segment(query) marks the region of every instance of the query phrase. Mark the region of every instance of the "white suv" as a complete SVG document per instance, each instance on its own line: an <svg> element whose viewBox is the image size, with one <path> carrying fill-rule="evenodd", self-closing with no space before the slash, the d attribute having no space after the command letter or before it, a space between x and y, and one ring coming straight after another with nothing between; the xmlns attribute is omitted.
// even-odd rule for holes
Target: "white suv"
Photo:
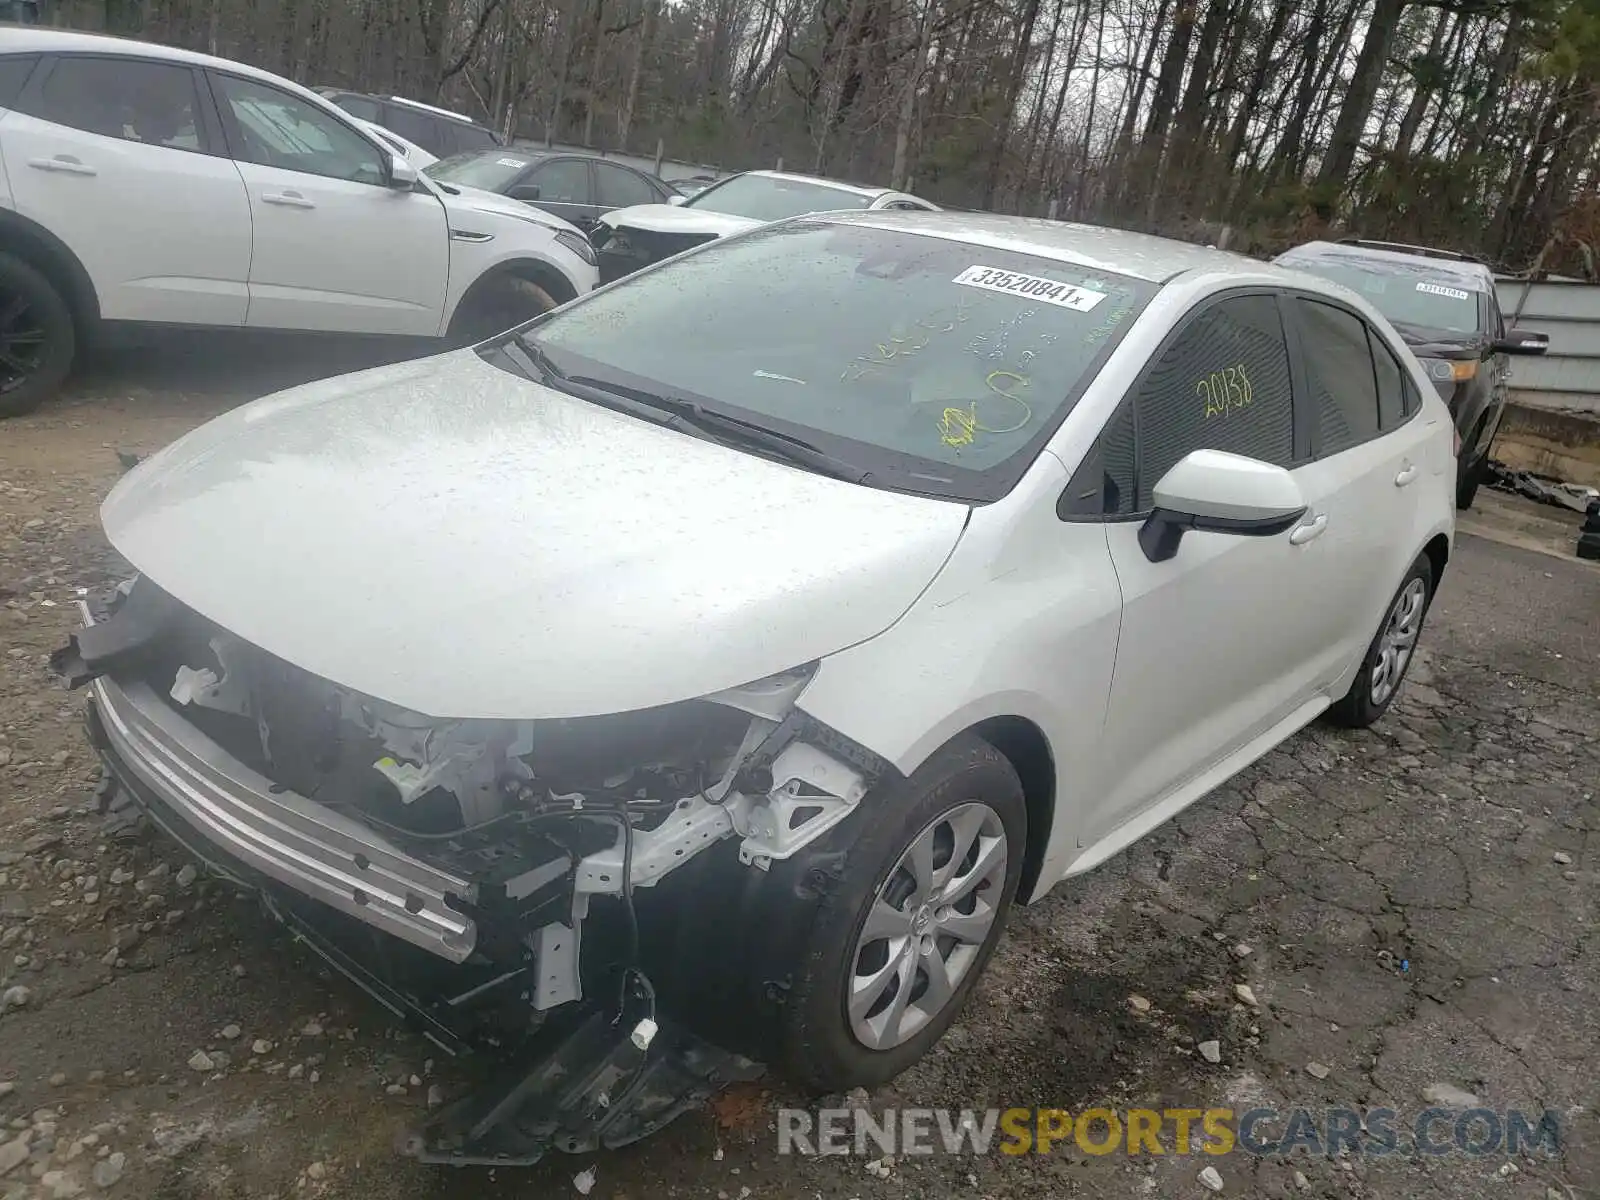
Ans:
<svg viewBox="0 0 1600 1200"><path fill-rule="evenodd" d="M65 377L79 348L104 322L380 334L476 341L591 290L598 281L593 252L583 235L560 219L497 195L430 181L347 114L307 89L243 65L146 42L21 27L0 35L0 417L28 411L50 395Z"/></svg>

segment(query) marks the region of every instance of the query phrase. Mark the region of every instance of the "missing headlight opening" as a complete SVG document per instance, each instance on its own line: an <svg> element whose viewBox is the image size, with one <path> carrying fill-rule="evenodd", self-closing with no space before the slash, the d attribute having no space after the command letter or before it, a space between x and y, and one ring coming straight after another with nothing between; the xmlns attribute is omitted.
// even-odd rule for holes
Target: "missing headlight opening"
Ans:
<svg viewBox="0 0 1600 1200"><path fill-rule="evenodd" d="M410 1152L429 1161L533 1162L552 1145L620 1144L656 1129L720 1083L759 1071L756 1062L701 1040L656 997L651 965L680 954L685 934L673 911L694 881L667 895L657 886L675 872L763 874L799 855L852 812L888 766L794 708L812 673L809 665L693 701L610 715L524 721L441 719L413 712L322 680L226 632L142 579L84 604L85 626L52 661L72 686L91 685L90 730L117 786L169 833L224 875L261 893L268 908L325 958L452 1053L538 1046L509 1086L445 1112L411 1141ZM567 1078L576 1070L592 1080L599 1107L570 1090L544 1096L536 1080ZM693 941L706 953L717 932L695 931Z"/></svg>

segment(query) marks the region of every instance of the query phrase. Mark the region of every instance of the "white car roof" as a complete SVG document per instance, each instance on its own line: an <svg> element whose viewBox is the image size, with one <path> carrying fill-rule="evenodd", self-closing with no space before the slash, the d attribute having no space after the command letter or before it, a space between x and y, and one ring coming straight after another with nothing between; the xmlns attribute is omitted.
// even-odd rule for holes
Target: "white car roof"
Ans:
<svg viewBox="0 0 1600 1200"><path fill-rule="evenodd" d="M978 246L1023 252L1091 269L1096 269L1159 283L1185 272L1200 270L1254 276L1280 274L1289 280L1292 273L1255 259L1214 248L1151 235L1076 223L987 213L877 210L863 212L829 213L813 219L910 231Z"/></svg>
<svg viewBox="0 0 1600 1200"><path fill-rule="evenodd" d="M790 181L801 182L824 186L848 193L875 198L889 192L894 189L861 186L809 175L761 169L742 172L740 174L765 177Z"/></svg>
<svg viewBox="0 0 1600 1200"><path fill-rule="evenodd" d="M149 59L216 68L292 90L299 94L314 97L324 105L332 103L317 93L282 77L239 62L160 44L109 35L86 33L33 26L0 26L0 53L90 53L131 55Z"/></svg>

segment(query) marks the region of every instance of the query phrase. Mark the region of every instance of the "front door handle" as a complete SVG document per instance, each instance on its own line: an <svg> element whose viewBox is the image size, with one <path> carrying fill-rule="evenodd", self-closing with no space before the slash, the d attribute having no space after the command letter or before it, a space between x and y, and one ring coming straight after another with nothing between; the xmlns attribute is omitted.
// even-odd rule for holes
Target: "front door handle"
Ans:
<svg viewBox="0 0 1600 1200"><path fill-rule="evenodd" d="M1395 486L1404 487L1411 483L1418 475L1418 469L1415 464L1407 462L1395 478Z"/></svg>
<svg viewBox="0 0 1600 1200"><path fill-rule="evenodd" d="M1296 527L1290 534L1289 541L1295 545L1302 545L1308 543L1321 535L1327 527L1327 514L1319 514L1312 520Z"/></svg>
<svg viewBox="0 0 1600 1200"><path fill-rule="evenodd" d="M262 197L263 203L306 209L312 209L316 207L313 201L307 199L296 191L287 191L279 193L263 193Z"/></svg>
<svg viewBox="0 0 1600 1200"><path fill-rule="evenodd" d="M93 176L97 174L97 170L71 155L63 154L48 158L34 158L29 160L28 165L36 169L53 172Z"/></svg>

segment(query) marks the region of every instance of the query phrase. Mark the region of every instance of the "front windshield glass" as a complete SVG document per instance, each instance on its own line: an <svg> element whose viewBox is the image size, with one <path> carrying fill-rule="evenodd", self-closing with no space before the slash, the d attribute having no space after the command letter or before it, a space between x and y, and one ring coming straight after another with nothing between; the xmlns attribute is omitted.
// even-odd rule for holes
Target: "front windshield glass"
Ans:
<svg viewBox="0 0 1600 1200"><path fill-rule="evenodd" d="M487 152L476 151L446 158L425 168L425 173L435 180L489 191L500 192L519 176L530 164L532 160L507 151Z"/></svg>
<svg viewBox="0 0 1600 1200"><path fill-rule="evenodd" d="M1476 293L1461 286L1461 280L1421 263L1387 262L1359 256L1296 255L1292 253L1279 257L1278 264L1329 279L1363 295L1392 322L1435 331L1472 334L1481 328Z"/></svg>
<svg viewBox="0 0 1600 1200"><path fill-rule="evenodd" d="M803 220L715 243L557 311L524 333L561 371L680 397L806 440L872 475L874 484L971 499L993 499L1009 490L1097 369L1100 360L1156 292L1156 284L1026 254L909 232Z"/></svg>
<svg viewBox="0 0 1600 1200"><path fill-rule="evenodd" d="M823 211L866 209L872 198L861 193L814 182L757 175L740 175L714 185L690 199L683 207L749 218L767 222Z"/></svg>

